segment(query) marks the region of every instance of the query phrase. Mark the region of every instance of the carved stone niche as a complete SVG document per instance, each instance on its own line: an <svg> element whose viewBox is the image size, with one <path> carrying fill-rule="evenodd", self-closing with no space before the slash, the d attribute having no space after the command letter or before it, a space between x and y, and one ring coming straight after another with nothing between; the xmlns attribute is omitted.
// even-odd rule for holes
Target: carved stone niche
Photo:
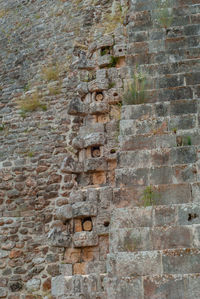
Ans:
<svg viewBox="0 0 200 299"><path fill-rule="evenodd" d="M100 157L101 155L101 150L100 146L95 146L91 147L91 157L96 158Z"/></svg>
<svg viewBox="0 0 200 299"><path fill-rule="evenodd" d="M111 46L104 46L99 49L99 54L100 56L111 55L113 54L113 47Z"/></svg>
<svg viewBox="0 0 200 299"><path fill-rule="evenodd" d="M93 93L92 96L92 102L96 101L97 102L102 102L104 100L104 96L105 96L103 91L97 91Z"/></svg>

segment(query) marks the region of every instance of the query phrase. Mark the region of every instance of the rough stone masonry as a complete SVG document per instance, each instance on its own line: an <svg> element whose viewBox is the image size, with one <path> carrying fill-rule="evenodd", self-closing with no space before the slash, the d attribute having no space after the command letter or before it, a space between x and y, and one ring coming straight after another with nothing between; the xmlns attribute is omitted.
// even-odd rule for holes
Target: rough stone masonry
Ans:
<svg viewBox="0 0 200 299"><path fill-rule="evenodd" d="M200 52L199 48L200 32L200 0L193 0L0 0L0 298L17 299L200 299L200 92ZM145 103L126 105L124 99L125 93L130 86L135 73L144 75L149 80L145 92Z"/></svg>

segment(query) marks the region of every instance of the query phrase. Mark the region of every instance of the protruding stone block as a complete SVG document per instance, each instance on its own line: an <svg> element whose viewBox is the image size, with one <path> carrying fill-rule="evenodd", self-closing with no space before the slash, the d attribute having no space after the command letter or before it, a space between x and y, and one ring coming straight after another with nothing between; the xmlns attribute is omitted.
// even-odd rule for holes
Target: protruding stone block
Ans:
<svg viewBox="0 0 200 299"><path fill-rule="evenodd" d="M80 136L76 137L73 141L73 146L77 149L87 148L88 147L102 145L105 143L105 135L102 133L93 133L86 135L82 137L83 136Z"/></svg>
<svg viewBox="0 0 200 299"><path fill-rule="evenodd" d="M56 214L57 218L63 221L68 220L72 218L72 206L71 204L67 204L67 205L62 206L56 210Z"/></svg>
<svg viewBox="0 0 200 299"><path fill-rule="evenodd" d="M85 116L88 112L88 107L78 98L74 98L74 100L73 98L69 104L68 113L68 114L73 115L78 115Z"/></svg>
<svg viewBox="0 0 200 299"><path fill-rule="evenodd" d="M85 232L78 232L74 234L73 238L73 242L75 247L83 247L94 246L98 245L98 236L93 232L87 232L83 231Z"/></svg>
<svg viewBox="0 0 200 299"><path fill-rule="evenodd" d="M76 218L81 217L96 216L97 214L97 205L94 203L82 202L78 202L72 205L73 212L73 217Z"/></svg>

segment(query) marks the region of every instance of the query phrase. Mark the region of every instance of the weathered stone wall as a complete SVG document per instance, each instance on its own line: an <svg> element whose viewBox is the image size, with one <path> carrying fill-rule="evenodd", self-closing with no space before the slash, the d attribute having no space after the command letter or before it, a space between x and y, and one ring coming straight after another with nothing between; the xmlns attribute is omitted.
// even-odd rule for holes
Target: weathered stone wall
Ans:
<svg viewBox="0 0 200 299"><path fill-rule="evenodd" d="M54 0L10 1L1 1L0 18L1 31L0 42L0 141L0 207L0 267L1 271L0 298L18 299L51 298L94 298L111 299L156 298L199 298L198 277L193 273L199 273L198 252L199 242L198 231L198 216L199 184L199 34L199 0L168 1L168 11L173 17L168 27L159 22L159 8L155 1L130 1ZM147 94L148 104L121 107L124 90L136 67L150 78ZM150 185L159 195L152 207L142 207L141 200L145 188ZM27 112L24 102L36 100L37 108ZM189 136L191 144L184 145ZM188 215L193 215L190 222Z"/></svg>
<svg viewBox="0 0 200 299"><path fill-rule="evenodd" d="M108 235L110 216L110 204L112 200L112 187L114 183L114 171L118 146L119 122L119 108L117 103L121 101L118 89L122 87L122 79L126 74L125 70L114 69L100 70L111 62L106 54L107 62L102 61L101 48L108 46L113 53L115 40L113 35L103 38L105 32L109 33L119 25L119 19L114 19L112 13L119 10L119 2L107 1L11 1L1 1L0 17L1 29L0 55L1 59L0 83L1 110L0 115L1 125L0 137L1 141L0 150L1 171L0 178L0 203L1 271L0 298L51 298L51 278L63 274L71 274L106 273L105 262L108 251ZM39 102L37 109L31 111L22 105L21 98L34 103L35 96ZM119 28L118 36L120 45L125 39ZM120 15L124 14L125 1L120 9ZM113 20L112 28L107 28L110 22L110 15Z"/></svg>

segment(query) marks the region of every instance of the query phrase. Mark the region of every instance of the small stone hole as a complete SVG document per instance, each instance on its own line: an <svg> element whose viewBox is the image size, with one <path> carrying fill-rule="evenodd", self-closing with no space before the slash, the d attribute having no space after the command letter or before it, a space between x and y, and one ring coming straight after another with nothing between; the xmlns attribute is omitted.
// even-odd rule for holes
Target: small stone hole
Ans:
<svg viewBox="0 0 200 299"><path fill-rule="evenodd" d="M122 49L119 49L119 52L122 52Z"/></svg>
<svg viewBox="0 0 200 299"><path fill-rule="evenodd" d="M105 227L107 227L111 224L110 223L109 221L105 221L104 224Z"/></svg>
<svg viewBox="0 0 200 299"><path fill-rule="evenodd" d="M199 217L196 213L191 214L193 213L189 213L188 216L188 221L191 221L196 218Z"/></svg>
<svg viewBox="0 0 200 299"><path fill-rule="evenodd" d="M95 158L102 156L101 155L100 147L99 146L97 147L92 147L91 150L91 156Z"/></svg>
<svg viewBox="0 0 200 299"><path fill-rule="evenodd" d="M118 93L114 93L113 95L114 97L118 96Z"/></svg>
<svg viewBox="0 0 200 299"><path fill-rule="evenodd" d="M101 92L96 92L95 100L98 101L102 101L103 99L103 93Z"/></svg>
<svg viewBox="0 0 200 299"><path fill-rule="evenodd" d="M92 231L93 226L91 217L89 217L82 220L82 227L83 231Z"/></svg>
<svg viewBox="0 0 200 299"><path fill-rule="evenodd" d="M110 154L112 154L116 153L116 149L111 149L110 152Z"/></svg>

